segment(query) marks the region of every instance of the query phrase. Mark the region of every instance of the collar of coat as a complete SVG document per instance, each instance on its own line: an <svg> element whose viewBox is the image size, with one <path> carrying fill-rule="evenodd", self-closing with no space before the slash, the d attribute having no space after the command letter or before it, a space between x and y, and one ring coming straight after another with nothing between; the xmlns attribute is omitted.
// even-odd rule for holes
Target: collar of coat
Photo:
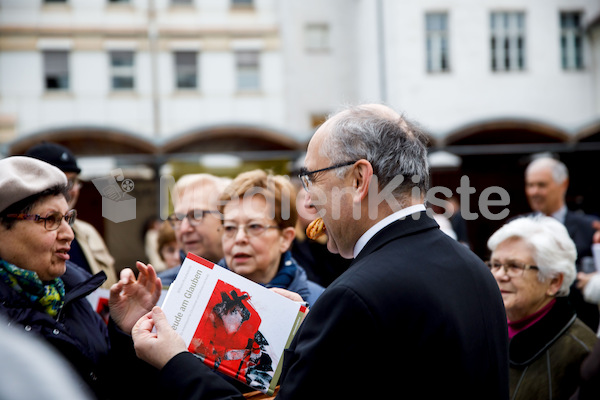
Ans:
<svg viewBox="0 0 600 400"><path fill-rule="evenodd" d="M427 215L426 211L422 211L410 215L391 223L378 232L367 242L362 250L352 263L354 264L361 259L392 241L396 240L399 238L416 234L426 230L439 229L439 226L435 220Z"/></svg>
<svg viewBox="0 0 600 400"><path fill-rule="evenodd" d="M509 360L511 366L525 366L530 364L538 358L562 336L571 326L574 323L577 316L572 307L566 298L558 298L555 304L549 312L539 321L532 326L514 336L509 344Z"/></svg>

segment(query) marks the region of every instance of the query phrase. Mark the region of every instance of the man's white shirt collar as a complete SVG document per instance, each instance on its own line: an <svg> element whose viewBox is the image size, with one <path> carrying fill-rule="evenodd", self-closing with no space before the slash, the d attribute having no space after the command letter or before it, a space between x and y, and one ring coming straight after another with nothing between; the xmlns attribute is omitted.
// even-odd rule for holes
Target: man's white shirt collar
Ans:
<svg viewBox="0 0 600 400"><path fill-rule="evenodd" d="M374 225L370 228L359 238L354 247L353 255L355 259L367 243L376 233L380 231L387 226L396 221L414 213L421 212L426 210L424 204L417 204L400 210L386 217Z"/></svg>
<svg viewBox="0 0 600 400"><path fill-rule="evenodd" d="M563 224L565 223L566 213L567 215L567 209L566 205L563 205L560 209L551 215L554 218Z"/></svg>
<svg viewBox="0 0 600 400"><path fill-rule="evenodd" d="M549 216L554 218L563 224L565 223L566 216L567 212L567 208L564 204L560 209L550 215ZM540 211L537 211L532 214L535 216L546 216L545 214Z"/></svg>

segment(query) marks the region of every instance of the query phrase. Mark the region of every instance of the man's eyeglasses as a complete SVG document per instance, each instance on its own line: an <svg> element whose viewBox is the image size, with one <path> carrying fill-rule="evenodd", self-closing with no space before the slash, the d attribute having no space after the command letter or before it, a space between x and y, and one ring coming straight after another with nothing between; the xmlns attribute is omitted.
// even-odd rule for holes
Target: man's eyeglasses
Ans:
<svg viewBox="0 0 600 400"><path fill-rule="evenodd" d="M302 168L298 176L302 183L305 190L308 191L312 183L310 177L311 176L317 173L331 170L348 166L356 163L358 161L349 161L342 163L338 164L325 168L312 171L308 171L306 168Z"/></svg>
<svg viewBox="0 0 600 400"><path fill-rule="evenodd" d="M535 270L540 270L537 266L533 265L529 265L521 263L515 262L510 262L502 263L495 261L485 261L485 263L490 269L492 273L496 273L500 268L504 268L505 273L510 277L518 277L523 275L525 271L530 269Z"/></svg>
<svg viewBox="0 0 600 400"><path fill-rule="evenodd" d="M46 230L51 231L57 230L60 226L63 219L65 220L70 227L72 227L76 219L77 213L75 209L69 211L65 214L58 212L53 212L44 217L38 214L7 214L5 217L18 220L31 220L37 222L44 221L44 226Z"/></svg>
<svg viewBox="0 0 600 400"><path fill-rule="evenodd" d="M259 223L252 223L244 225L237 225L225 223L221 228L223 232L224 237L231 239L236 237L241 226L244 231L247 237L257 237L261 235L269 229L279 229L279 226L275 225L263 225Z"/></svg>
<svg viewBox="0 0 600 400"><path fill-rule="evenodd" d="M180 213L174 213L170 215L167 219L171 225L175 229L179 228L183 220L187 218L190 225L195 226L199 225L207 214L219 214L219 211L215 210L211 210L193 209L186 214Z"/></svg>

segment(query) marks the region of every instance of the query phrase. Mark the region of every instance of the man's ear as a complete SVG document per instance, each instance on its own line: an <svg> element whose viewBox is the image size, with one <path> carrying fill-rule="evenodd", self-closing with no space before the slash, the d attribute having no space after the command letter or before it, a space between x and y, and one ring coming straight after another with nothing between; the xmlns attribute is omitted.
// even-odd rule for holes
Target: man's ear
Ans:
<svg viewBox="0 0 600 400"><path fill-rule="evenodd" d="M568 177L563 181L560 186L563 192L563 194L566 194L567 191L569 186L569 179Z"/></svg>
<svg viewBox="0 0 600 400"><path fill-rule="evenodd" d="M373 168L370 162L364 159L360 159L353 167L352 175L353 195L353 203L360 203L367 196L373 175Z"/></svg>

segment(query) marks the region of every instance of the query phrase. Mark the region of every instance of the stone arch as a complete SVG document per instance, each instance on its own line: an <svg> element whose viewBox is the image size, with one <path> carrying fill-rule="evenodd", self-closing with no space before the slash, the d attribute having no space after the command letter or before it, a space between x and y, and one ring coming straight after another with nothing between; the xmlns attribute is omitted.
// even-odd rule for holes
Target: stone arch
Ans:
<svg viewBox="0 0 600 400"><path fill-rule="evenodd" d="M157 148L152 142L137 135L121 130L110 128L101 127L73 126L41 131L26 136L12 143L9 147L9 155L23 154L30 147L38 143L45 141L54 142L69 148L76 156L133 155L153 155L157 153Z"/></svg>
<svg viewBox="0 0 600 400"><path fill-rule="evenodd" d="M163 143L160 149L163 154L184 153L219 153L265 151L297 151L302 149L301 143L287 135L268 128L243 125L222 125L195 129L169 139Z"/></svg>

